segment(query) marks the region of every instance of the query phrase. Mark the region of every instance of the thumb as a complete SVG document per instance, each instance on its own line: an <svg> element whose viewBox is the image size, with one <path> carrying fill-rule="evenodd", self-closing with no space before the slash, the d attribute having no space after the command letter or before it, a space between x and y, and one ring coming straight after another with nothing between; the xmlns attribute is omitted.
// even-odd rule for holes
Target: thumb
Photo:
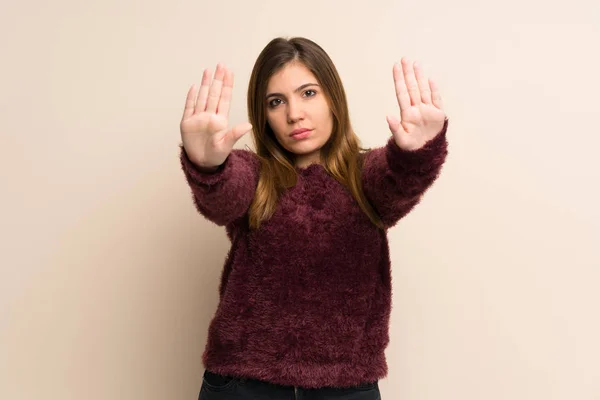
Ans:
<svg viewBox="0 0 600 400"><path fill-rule="evenodd" d="M247 122L239 124L232 128L229 135L228 135L231 141L231 145L235 144L238 140L252 129L252 125L250 123Z"/></svg>
<svg viewBox="0 0 600 400"><path fill-rule="evenodd" d="M398 118L391 116L386 116L386 119L388 123L389 128L392 134L393 134L396 132L397 132L400 122Z"/></svg>

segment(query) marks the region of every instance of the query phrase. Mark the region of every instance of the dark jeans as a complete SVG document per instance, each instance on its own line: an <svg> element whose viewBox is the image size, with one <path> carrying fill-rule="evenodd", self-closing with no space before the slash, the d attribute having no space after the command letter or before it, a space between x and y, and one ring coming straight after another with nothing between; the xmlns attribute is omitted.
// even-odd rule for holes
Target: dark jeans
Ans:
<svg viewBox="0 0 600 400"><path fill-rule="evenodd" d="M308 389L289 386L285 386L248 378L239 378L217 374L206 370L203 377L203 381L198 400L290 400L328 400L332 399L341 400L381 400L377 381L348 388L338 388L326 387L315 389Z"/></svg>

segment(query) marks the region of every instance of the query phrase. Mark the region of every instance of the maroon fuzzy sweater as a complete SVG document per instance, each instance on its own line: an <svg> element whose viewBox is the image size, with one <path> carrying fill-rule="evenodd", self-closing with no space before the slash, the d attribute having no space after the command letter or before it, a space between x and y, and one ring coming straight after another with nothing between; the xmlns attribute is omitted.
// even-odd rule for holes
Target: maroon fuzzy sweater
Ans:
<svg viewBox="0 0 600 400"><path fill-rule="evenodd" d="M224 227L232 244L223 267L219 290L220 301L209 327L207 344L203 354L203 365L207 370L221 374L258 379L278 384L310 388L329 386L344 387L377 380L386 376L388 371L384 350L388 346L392 288L387 230L419 203L422 195L438 177L447 154L447 119L442 131L421 149L410 151L401 150L391 137L385 146L362 153L365 162L362 174L363 191L385 223L386 230L378 229L362 211L348 190L325 171L321 164L312 164L304 168L297 167L298 182L280 196L275 214L255 231L249 231L247 213L256 190L260 164L254 152L235 148L215 173L200 171L190 160L182 146L180 159L185 176L191 188L195 206L206 219Z"/></svg>

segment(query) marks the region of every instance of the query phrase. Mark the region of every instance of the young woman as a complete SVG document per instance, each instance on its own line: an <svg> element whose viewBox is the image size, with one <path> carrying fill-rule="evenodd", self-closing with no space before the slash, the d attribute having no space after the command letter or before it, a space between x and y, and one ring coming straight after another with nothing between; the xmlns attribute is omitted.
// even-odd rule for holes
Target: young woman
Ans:
<svg viewBox="0 0 600 400"><path fill-rule="evenodd" d="M204 71L200 87L190 87L180 128L182 141L180 161L197 209L205 218L225 228L232 245L226 258L219 287L220 302L209 327L208 340L203 356L205 372L199 399L380 399L378 380L388 375L384 351L388 344L392 284L387 231L418 204L423 194L436 181L447 155L447 122L438 88L432 80L426 78L420 65L405 58L392 69L401 118L386 117L392 134L385 146L364 150L351 126L345 92L336 68L324 49L309 39L299 37L273 39L257 58L250 79L247 99L249 121L229 129L228 119L234 74L219 63L212 81L209 69ZM234 143L251 130L256 152L233 148Z"/></svg>

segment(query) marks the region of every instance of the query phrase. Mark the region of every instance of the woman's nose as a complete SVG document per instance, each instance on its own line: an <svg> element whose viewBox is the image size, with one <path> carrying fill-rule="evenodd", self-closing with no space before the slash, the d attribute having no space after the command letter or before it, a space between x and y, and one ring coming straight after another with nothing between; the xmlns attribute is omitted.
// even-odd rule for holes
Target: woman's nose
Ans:
<svg viewBox="0 0 600 400"><path fill-rule="evenodd" d="M287 104L289 104L288 109L288 120L292 123L297 120L303 118L303 110L301 109L301 105L294 101L291 101Z"/></svg>

